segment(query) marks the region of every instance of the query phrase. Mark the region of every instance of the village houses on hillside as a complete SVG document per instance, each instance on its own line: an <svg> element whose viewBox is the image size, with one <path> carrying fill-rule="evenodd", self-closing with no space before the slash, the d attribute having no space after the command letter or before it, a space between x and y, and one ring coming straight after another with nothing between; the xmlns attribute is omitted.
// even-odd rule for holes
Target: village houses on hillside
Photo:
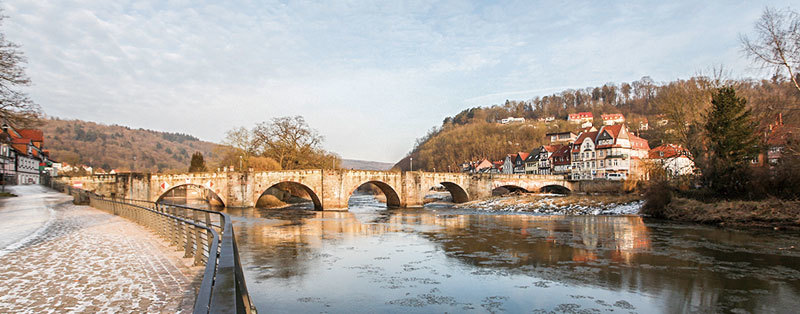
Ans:
<svg viewBox="0 0 800 314"><path fill-rule="evenodd" d="M550 144L536 147L529 152L519 152L507 155L504 160L492 161L485 159L462 164L462 172L479 173L557 175L562 175L571 180L608 180L647 179L644 161L651 160L665 168L670 175L684 175L694 172L694 165L687 150L678 146L668 144L651 150L647 141L633 134L625 122L625 116L621 114L605 114L601 115L603 125L599 130L592 125L594 117L591 112L581 112L568 115L567 122L579 124L582 129L577 132L568 132L546 133L545 138ZM647 122L637 120L637 129L641 129Z"/></svg>

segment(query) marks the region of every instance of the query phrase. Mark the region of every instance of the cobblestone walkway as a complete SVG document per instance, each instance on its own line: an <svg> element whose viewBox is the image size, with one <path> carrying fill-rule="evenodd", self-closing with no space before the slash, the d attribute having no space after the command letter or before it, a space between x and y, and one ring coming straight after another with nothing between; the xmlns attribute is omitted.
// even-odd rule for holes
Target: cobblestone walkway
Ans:
<svg viewBox="0 0 800 314"><path fill-rule="evenodd" d="M51 206L51 218L40 231L25 239L25 243L15 243L13 252L7 250L0 258L0 313L94 312L190 312L203 267L190 267L192 259L183 259L181 254L143 227L122 218L85 206L71 205L71 197L40 187L21 187L13 192L20 194L37 193L41 195L42 206ZM17 206L14 199L6 199L1 206ZM30 198L26 196L25 201L30 202Z"/></svg>

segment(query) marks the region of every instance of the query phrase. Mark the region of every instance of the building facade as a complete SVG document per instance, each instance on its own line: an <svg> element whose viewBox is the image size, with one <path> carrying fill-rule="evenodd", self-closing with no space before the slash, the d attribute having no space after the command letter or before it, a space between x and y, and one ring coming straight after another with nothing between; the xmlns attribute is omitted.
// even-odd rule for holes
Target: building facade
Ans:
<svg viewBox="0 0 800 314"><path fill-rule="evenodd" d="M581 133L571 149L571 163L570 180L589 180L614 178L621 179L643 179L646 175L643 166L642 160L648 157L649 147L646 140L640 138L630 133L624 124L604 126L598 131L586 132Z"/></svg>

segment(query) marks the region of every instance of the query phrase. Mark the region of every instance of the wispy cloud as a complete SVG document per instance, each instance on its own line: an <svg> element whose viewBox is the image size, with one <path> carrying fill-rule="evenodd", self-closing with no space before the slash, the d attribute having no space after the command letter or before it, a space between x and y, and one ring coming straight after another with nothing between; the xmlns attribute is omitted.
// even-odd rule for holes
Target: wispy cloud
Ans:
<svg viewBox="0 0 800 314"><path fill-rule="evenodd" d="M738 52L737 33L748 32L765 3L692 2L570 3L440 1L335 2L228 1L219 3L188 1L81 1L49 2L11 0L2 3L9 18L3 29L9 39L22 44L29 61L29 72L35 84L29 91L50 115L195 134L204 139L219 141L226 129L285 115L301 114L327 137L326 147L347 157L385 161L398 160L427 129L467 106L498 103L508 99L526 99L570 87L579 88L614 81L630 81L649 74L659 81L689 76L711 64L722 63L735 71L745 71L748 63Z"/></svg>

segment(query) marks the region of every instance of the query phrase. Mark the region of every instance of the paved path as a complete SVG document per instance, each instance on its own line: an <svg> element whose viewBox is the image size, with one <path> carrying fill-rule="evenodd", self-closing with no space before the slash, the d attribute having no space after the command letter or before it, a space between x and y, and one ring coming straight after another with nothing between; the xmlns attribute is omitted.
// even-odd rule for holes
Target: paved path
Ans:
<svg viewBox="0 0 800 314"><path fill-rule="evenodd" d="M39 186L15 186L11 191L21 197L0 199L0 309L0 313L94 312L190 312L203 267L190 267L192 259L183 259L181 254L146 229L125 219L85 206L73 206L70 197Z"/></svg>

